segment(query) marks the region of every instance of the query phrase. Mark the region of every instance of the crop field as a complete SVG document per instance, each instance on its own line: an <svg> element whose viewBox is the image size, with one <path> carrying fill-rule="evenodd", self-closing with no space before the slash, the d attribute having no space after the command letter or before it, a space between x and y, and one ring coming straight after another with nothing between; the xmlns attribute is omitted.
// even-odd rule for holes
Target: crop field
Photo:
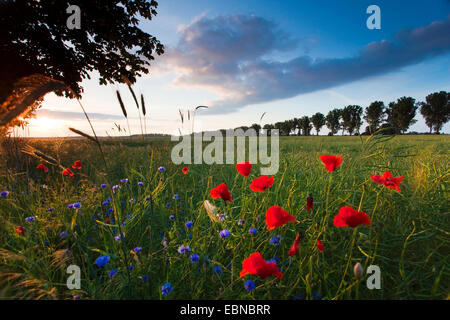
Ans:
<svg viewBox="0 0 450 320"><path fill-rule="evenodd" d="M102 153L95 143L85 138L19 139L4 139L0 167L0 299L346 299L445 299L449 297L450 267L450 137L446 135L408 135L406 136L280 137L280 165L271 185L261 192L249 187L253 180L260 177L260 164L254 163L247 177L239 173L233 164L172 164L171 151L175 143L168 138L100 138ZM344 206L367 214L365 223L355 226L337 226L336 217ZM375 182L371 175L382 176L385 171L404 178L395 189ZM321 155L339 155L343 162L333 171L326 170ZM80 273L80 288L69 289L67 285L71 273L69 266L77 266ZM290 214L288 220L271 224L266 217L274 211ZM372 272L367 272L368 266L377 266L380 278L379 288L370 288ZM251 264L248 258L258 251L264 260ZM226 201L227 193L217 186L226 183L231 201ZM211 197L219 192L223 197Z"/></svg>

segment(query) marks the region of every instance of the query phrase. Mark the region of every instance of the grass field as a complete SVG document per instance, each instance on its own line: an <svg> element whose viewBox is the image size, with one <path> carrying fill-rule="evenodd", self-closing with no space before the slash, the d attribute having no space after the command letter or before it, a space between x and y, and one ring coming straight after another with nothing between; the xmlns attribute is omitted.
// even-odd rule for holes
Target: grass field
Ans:
<svg viewBox="0 0 450 320"><path fill-rule="evenodd" d="M245 178L238 173L234 165L174 165L169 158L173 142L166 138L102 139L106 165L94 142L80 139L32 139L24 141L6 141L0 176L0 191L7 190L9 194L0 198L0 298L58 299L165 299L449 299L450 205L449 199L450 157L450 136L410 136L388 137L281 137L280 142L280 167L271 188L262 193L253 192L248 186L259 174L259 166L254 164L250 176ZM257 250L266 260L274 259L284 276L281 280L273 276L263 279L253 275L239 276L243 260ZM368 213L373 225L354 228L336 228L332 218L346 205ZM70 169L75 160L81 160L82 169L72 169L74 176L63 176L60 168L19 152L28 143ZM277 205L296 217L297 221L272 230L266 229L265 212L271 205ZM359 261L365 270L370 265L379 265L381 273L381 289L369 290L366 285L367 274L358 282L353 273L353 267ZM370 175L380 175L388 170L395 176L404 176L400 193L371 181ZM69 290L66 286L68 265L78 265L81 271L81 290ZM342 155L342 165L333 172L326 171L318 156L325 154ZM222 182L226 183L233 197L233 203L211 198L210 190ZM222 222L213 222L203 207L203 200L208 200L227 216ZM287 254L298 232L302 233L298 255L292 257ZM314 197L314 209L307 212L305 206L309 193ZM95 263L102 254L111 258L103 268ZM251 278L257 288L248 292L243 284ZM49 167L48 173L35 169L40 162ZM218 232L224 229L231 231L229 238L221 238ZM183 244L192 250L184 255L177 252ZM278 245L271 244L272 236L282 236ZM316 248L317 238L324 244L323 253ZM69 209L68 205L78 202L82 207ZM18 225L26 228L23 235L16 231ZM160 290L167 283L171 283L172 290ZM196 263L190 259L192 253L200 257ZM252 226L259 231L253 235L248 232ZM187 221L194 222L190 229L184 225ZM116 185L122 186L114 193L111 188ZM181 169L186 166L189 171L184 175ZM26 221L26 217L35 217L35 221ZM120 242L116 237L122 233Z"/></svg>

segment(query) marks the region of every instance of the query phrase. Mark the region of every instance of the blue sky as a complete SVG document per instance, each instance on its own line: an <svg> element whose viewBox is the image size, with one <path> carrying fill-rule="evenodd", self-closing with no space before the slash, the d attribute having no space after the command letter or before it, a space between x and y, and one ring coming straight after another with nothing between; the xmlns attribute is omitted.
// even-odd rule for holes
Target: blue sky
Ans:
<svg viewBox="0 0 450 320"><path fill-rule="evenodd" d="M366 107L371 101L382 100L387 104L402 96L411 96L422 102L428 93L450 89L450 1L299 1L200 1L172 0L159 2L158 14L153 20L142 24L142 28L158 38L166 47L166 53L153 61L149 74L139 79L134 87L136 91L144 94L149 110L147 125L148 132L174 133L180 126L179 109L187 110L199 105L209 105L210 109L197 111L196 124L206 130L235 127L259 122L261 115L266 112L261 124L271 123L318 112L326 113L333 108L354 104ZM85 92L82 102L92 119L98 135L118 135L114 123L126 126L115 97L115 90L120 89L131 112L130 124L132 133L140 132L137 110L126 87L122 85L99 86L97 74L93 73L92 80L83 81ZM89 132L89 126L80 113L80 108L76 102L48 94L36 120L31 121L29 131L32 136L69 136L69 125ZM368 30L366 8L374 3L381 8L381 30ZM411 131L428 131L421 116L417 114L417 123L410 127ZM450 126L447 122L442 131L450 133ZM323 128L320 134L327 134L327 129Z"/></svg>

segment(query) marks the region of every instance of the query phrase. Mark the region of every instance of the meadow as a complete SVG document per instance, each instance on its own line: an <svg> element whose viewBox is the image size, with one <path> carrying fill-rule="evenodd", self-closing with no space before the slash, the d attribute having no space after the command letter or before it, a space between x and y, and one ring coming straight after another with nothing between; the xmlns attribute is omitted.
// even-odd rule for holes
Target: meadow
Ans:
<svg viewBox="0 0 450 320"><path fill-rule="evenodd" d="M8 139L3 142L0 178L0 192L5 191L0 198L0 298L5 299L403 299L449 299L450 212L449 191L450 165L450 137L446 135L409 135L405 136L280 137L280 167L272 186L263 192L254 192L248 187L259 174L259 164L254 164L248 178L239 174L234 165L174 165L169 157L173 143L167 138L100 138L104 159L94 142L82 138L40 139ZM272 276L263 279L251 274L240 277L243 261L256 251L265 259L275 261L283 279ZM344 205L366 212L372 224L354 228L333 226L333 219ZM358 261L365 270L370 264L379 266L381 273L381 289L367 289L365 275L356 280L353 269ZM272 230L266 228L265 213L273 204L282 208L297 219ZM403 178L400 192L373 182L370 175L381 175L386 171ZM69 290L66 285L68 265L78 265L81 271L81 289ZM211 198L210 190L225 182L233 198L233 203ZM319 157L326 154L342 156L342 165L332 172L326 170ZM29 145L56 160L54 164L22 152ZM220 219L209 216L203 204L205 199L218 208ZM290 257L288 252L299 233L299 253ZM306 211L308 195L313 197L314 209ZM74 175L62 175L62 167L70 168ZM40 163L48 167L48 172L36 169ZM323 243L323 252L317 249L317 239ZM78 159L82 168L71 168ZM223 230L229 230L229 236L223 237Z"/></svg>

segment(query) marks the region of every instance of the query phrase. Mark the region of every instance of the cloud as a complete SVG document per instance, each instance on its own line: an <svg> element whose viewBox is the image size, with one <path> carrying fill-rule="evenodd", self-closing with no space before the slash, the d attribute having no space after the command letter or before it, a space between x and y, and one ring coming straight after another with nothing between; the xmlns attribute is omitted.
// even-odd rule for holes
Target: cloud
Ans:
<svg viewBox="0 0 450 320"><path fill-rule="evenodd" d="M51 119L76 121L81 120L86 120L84 113L80 112L58 111L43 109L39 109L36 114L40 117L45 117ZM107 114L101 113L90 113L89 111L88 115L90 119L97 120L121 120L125 117L118 115Z"/></svg>
<svg viewBox="0 0 450 320"><path fill-rule="evenodd" d="M387 73L450 51L450 15L447 20L433 22L426 26L400 31L390 40L370 43L350 57L331 59L315 59L305 54L286 61L278 61L270 58L275 52L285 52L302 45L305 50L315 41L312 37L293 37L283 32L274 22L252 15L231 15L212 18L202 16L183 28L179 42L174 48L169 48L162 62L165 68L178 71L178 75L174 83L178 85L207 87L218 93L220 98L209 103L210 109L206 112L219 114L233 112L247 105L255 104L293 97L302 94L333 87L369 77Z"/></svg>

